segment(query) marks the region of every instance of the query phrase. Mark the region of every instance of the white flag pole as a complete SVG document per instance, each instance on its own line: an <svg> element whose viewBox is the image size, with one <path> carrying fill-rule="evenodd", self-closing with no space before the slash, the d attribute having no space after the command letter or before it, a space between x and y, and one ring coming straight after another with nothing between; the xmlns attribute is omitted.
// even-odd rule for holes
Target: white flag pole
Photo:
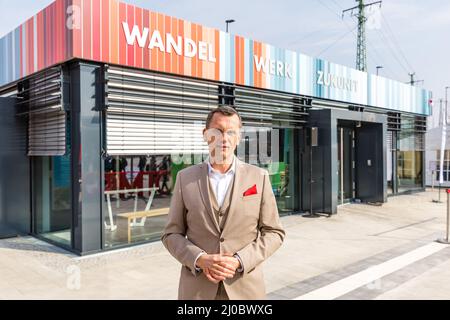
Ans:
<svg viewBox="0 0 450 320"><path fill-rule="evenodd" d="M443 110L442 98L440 101L440 123L442 126L441 147L440 158L440 162L439 183L439 198L438 202L440 202L440 193L441 185L444 181L443 180L444 160L445 152L446 140L447 114L447 110Z"/></svg>

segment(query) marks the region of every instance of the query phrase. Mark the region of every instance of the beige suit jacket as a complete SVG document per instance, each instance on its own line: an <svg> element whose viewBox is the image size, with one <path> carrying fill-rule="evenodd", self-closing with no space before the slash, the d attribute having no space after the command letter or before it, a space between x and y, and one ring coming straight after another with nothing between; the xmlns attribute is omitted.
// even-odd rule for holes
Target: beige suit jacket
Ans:
<svg viewBox="0 0 450 320"><path fill-rule="evenodd" d="M214 216L208 193L208 167L205 162L185 169L178 173L172 199L167 223L161 239L166 248L182 265L179 287L179 299L186 300L202 299L211 300L215 298L219 285L210 282L202 272L197 272L194 265L196 257L203 251L209 254L230 253L237 253L242 260L244 272L236 274L235 278L224 280L224 286L230 299L265 299L266 295L261 263L274 253L281 245L286 235L280 222L277 206L267 171L236 159L235 182L228 214L222 233ZM255 184L258 194L244 197L243 193Z"/></svg>

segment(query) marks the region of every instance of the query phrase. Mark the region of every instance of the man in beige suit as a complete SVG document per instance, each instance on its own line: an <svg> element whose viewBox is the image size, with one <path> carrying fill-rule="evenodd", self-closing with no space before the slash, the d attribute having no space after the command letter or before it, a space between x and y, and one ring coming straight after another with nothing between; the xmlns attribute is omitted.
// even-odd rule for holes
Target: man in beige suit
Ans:
<svg viewBox="0 0 450 320"><path fill-rule="evenodd" d="M266 295L261 263L274 253L282 244L285 234L279 218L278 210L267 171L240 161L234 154L241 138L240 131L242 124L239 114L232 107L219 107L208 115L204 136L209 148L209 157L205 162L180 171L177 176L167 223L161 239L168 250L182 265L179 287L179 299L187 300L198 299L216 300L239 299L265 299Z"/></svg>

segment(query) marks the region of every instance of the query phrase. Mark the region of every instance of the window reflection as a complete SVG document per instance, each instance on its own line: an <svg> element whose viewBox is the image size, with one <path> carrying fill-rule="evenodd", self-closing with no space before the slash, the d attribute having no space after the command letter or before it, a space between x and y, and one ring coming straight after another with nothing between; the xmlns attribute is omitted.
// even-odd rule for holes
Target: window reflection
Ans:
<svg viewBox="0 0 450 320"><path fill-rule="evenodd" d="M399 147L397 164L398 190L399 192L403 192L423 188L423 173L424 139L424 134L411 131L401 131L399 135Z"/></svg>
<svg viewBox="0 0 450 320"><path fill-rule="evenodd" d="M443 174L443 181L445 182L449 182L450 180L450 150L445 150L444 155L444 160L442 170ZM436 153L436 158L437 160L435 166L436 170L435 173L433 177L434 181L439 182L440 178L441 165L440 164L441 150L437 150Z"/></svg>
<svg viewBox="0 0 450 320"><path fill-rule="evenodd" d="M208 154L190 154L186 155L158 155L114 156L106 158L104 163L105 171L104 175L105 193L104 198L105 218L104 222L105 230L105 246L110 247L158 240L165 226L170 205L171 197L177 173L183 169L207 160ZM294 190L295 174L294 129L278 129L251 127L244 127L242 133L242 141L237 151L238 158L243 161L268 170L280 214L290 213L296 209L296 198Z"/></svg>
<svg viewBox="0 0 450 320"><path fill-rule="evenodd" d="M179 171L205 159L208 155L186 155L173 159L171 155L142 155L140 156L121 156L109 157L105 159L105 194L104 198L105 204L105 247L112 247L127 244L150 241L159 239L165 225L170 205L172 191L175 184L176 176Z"/></svg>
<svg viewBox="0 0 450 320"><path fill-rule="evenodd" d="M71 243L71 220L72 216L71 203L71 158L69 154L65 156L57 156L33 157L33 200L34 220L35 224L34 229L34 233L65 246L70 247Z"/></svg>
<svg viewBox="0 0 450 320"><path fill-rule="evenodd" d="M272 187L277 203L279 212L281 215L289 213L296 210L296 201L298 201L295 195L300 193L295 191L294 188L296 174L294 165L298 164L298 160L295 159L294 142L294 135L298 131L295 129L278 129L244 126L242 134L242 141L238 148L238 154L239 158L246 162L268 170Z"/></svg>

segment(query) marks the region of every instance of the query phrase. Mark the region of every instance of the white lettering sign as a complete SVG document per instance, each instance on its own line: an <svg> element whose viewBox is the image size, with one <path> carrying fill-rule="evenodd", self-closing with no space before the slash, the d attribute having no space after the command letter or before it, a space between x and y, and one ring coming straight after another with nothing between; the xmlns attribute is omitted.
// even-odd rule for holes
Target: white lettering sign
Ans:
<svg viewBox="0 0 450 320"><path fill-rule="evenodd" d="M127 22L122 23L126 39L128 45L132 46L137 45L142 48L146 47L151 50L156 48L162 52L172 53L173 52L178 55L190 58L197 56L201 60L215 63L216 61L215 53L213 45L202 41L196 42L189 38L184 38L180 36L175 38L169 33L165 33L165 40L158 29L150 33L149 28L143 28L142 30L136 25L134 25L131 31Z"/></svg>
<svg viewBox="0 0 450 320"><path fill-rule="evenodd" d="M322 71L318 71L318 75L317 84L321 85L338 89L357 92L358 84L359 83L355 80L350 79L340 76L334 75L329 73L325 73Z"/></svg>
<svg viewBox="0 0 450 320"><path fill-rule="evenodd" d="M257 72L269 73L271 75L275 75L281 77L285 77L292 78L293 72L291 64L282 61L269 59L264 59L255 55L254 57L254 61Z"/></svg>

